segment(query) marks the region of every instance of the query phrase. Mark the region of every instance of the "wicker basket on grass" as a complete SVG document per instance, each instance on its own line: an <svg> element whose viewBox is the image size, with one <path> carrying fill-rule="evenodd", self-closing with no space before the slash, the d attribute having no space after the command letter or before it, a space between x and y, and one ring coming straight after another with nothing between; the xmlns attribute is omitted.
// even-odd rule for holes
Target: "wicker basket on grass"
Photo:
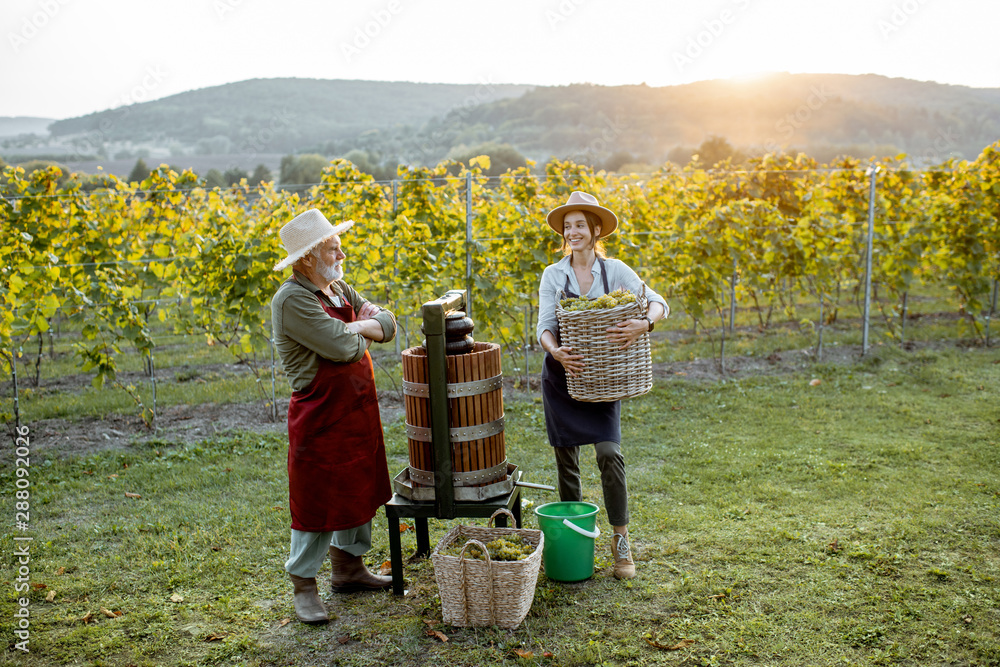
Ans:
<svg viewBox="0 0 1000 667"><path fill-rule="evenodd" d="M647 301L643 284L643 290L634 302L607 309L567 311L557 302L556 309L561 345L571 347L574 352L584 356L585 369L574 377L567 373L568 393L576 400L587 402L607 402L638 396L649 392L652 387L652 371L649 334L645 333L636 341L623 350L607 340L607 328L627 319L640 319L646 315Z"/></svg>
<svg viewBox="0 0 1000 667"><path fill-rule="evenodd" d="M453 528L439 541L431 556L442 605L443 622L457 627L486 626L494 625L509 629L517 628L529 612L533 599L541 561L544 536L540 530L492 527L494 518L502 512L507 513L513 522L513 514L504 508L494 513L487 528L460 525ZM524 542L535 547L533 552L522 561L495 561L490 558L484 543L509 535L519 535ZM443 554L454 542L466 542L459 557ZM485 561L466 556L466 551L472 544L480 548Z"/></svg>

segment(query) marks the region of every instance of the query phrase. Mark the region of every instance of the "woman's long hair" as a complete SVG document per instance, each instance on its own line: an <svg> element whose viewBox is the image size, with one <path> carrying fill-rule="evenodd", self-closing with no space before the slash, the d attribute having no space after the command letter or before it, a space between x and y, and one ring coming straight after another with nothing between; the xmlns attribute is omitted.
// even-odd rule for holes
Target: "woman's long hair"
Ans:
<svg viewBox="0 0 1000 667"><path fill-rule="evenodd" d="M607 259L605 249L601 240L597 238L597 227L602 227L601 219L594 213L590 211L582 210L592 236L592 246L599 257ZM563 241L561 249L565 257L573 252L563 234Z"/></svg>

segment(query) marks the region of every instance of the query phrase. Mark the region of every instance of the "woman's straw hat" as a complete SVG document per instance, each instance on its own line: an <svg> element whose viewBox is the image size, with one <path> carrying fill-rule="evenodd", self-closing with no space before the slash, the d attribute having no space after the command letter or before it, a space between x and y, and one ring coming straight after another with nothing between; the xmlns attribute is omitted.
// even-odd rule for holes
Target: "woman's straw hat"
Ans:
<svg viewBox="0 0 1000 667"><path fill-rule="evenodd" d="M329 222L322 212L317 209L310 209L298 215L282 227L279 233L284 247L288 256L273 267L275 271L283 270L308 253L315 247L328 239L345 231L355 223L351 219L334 226Z"/></svg>
<svg viewBox="0 0 1000 667"><path fill-rule="evenodd" d="M572 211L589 211L597 215L601 221L601 232L598 238L603 238L611 234L616 230L618 223L617 215L610 210L599 205L598 200L592 195L579 191L573 191L570 196L567 203L554 209L547 214L546 221L550 227L561 236L563 235L563 219L566 214Z"/></svg>

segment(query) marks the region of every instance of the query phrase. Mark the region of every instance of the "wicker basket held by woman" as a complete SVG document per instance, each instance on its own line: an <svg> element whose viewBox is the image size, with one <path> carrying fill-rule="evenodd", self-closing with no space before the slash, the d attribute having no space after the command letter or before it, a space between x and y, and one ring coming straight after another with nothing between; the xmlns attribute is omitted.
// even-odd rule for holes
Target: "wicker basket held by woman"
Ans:
<svg viewBox="0 0 1000 667"><path fill-rule="evenodd" d="M624 349L607 341L607 329L627 319L639 319L646 315L647 303L644 284L643 293L630 303L606 309L567 311L559 302L556 306L556 314L559 326L561 344L572 348L575 352L584 356L585 368L581 373L567 376L568 392L574 399L586 402L605 402L638 396L649 392L652 387L652 373L649 334L645 333L631 345Z"/></svg>

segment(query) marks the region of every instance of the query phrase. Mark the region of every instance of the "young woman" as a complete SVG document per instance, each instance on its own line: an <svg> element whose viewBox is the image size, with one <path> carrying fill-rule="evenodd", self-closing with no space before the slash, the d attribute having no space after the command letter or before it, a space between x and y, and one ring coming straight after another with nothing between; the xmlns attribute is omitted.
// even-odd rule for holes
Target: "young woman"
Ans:
<svg viewBox="0 0 1000 667"><path fill-rule="evenodd" d="M635 565L630 551L628 531L629 516L627 484L620 432L620 402L580 402L568 394L566 374L574 376L583 370L587 360L571 348L561 344L555 310L562 291L567 298L582 295L595 298L622 287L638 295L642 289L642 281L632 269L619 260L607 259L599 241L616 230L618 223L616 214L601 206L591 194L573 191L565 205L553 209L546 217L547 224L563 238L564 258L544 269L540 284L537 337L546 353L542 376L542 393L548 438L555 452L560 500L582 501L579 464L579 448L584 445L594 444L601 477L604 502L613 531L612 544L615 578L628 579L635 576ZM626 320L608 328L608 341L626 348L670 312L664 299L646 286L645 293L649 303L644 318Z"/></svg>

